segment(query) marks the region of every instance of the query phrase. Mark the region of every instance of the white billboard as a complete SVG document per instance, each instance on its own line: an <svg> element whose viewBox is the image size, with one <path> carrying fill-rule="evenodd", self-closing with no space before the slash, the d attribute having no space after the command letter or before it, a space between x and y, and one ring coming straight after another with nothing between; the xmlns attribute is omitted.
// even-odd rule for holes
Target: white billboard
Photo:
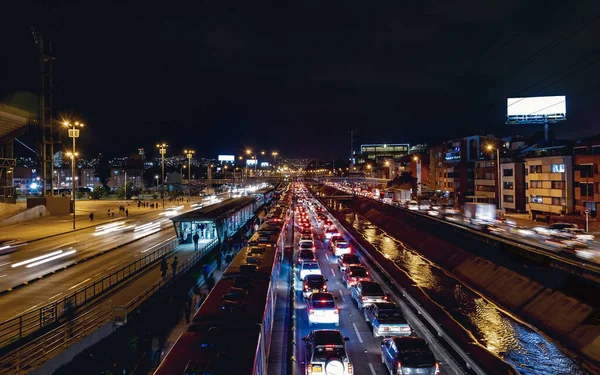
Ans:
<svg viewBox="0 0 600 375"><path fill-rule="evenodd" d="M507 98L507 123L541 123L561 121L566 119L566 96L546 96L544 97L533 97L511 98Z"/></svg>
<svg viewBox="0 0 600 375"><path fill-rule="evenodd" d="M247 159L246 162L247 166L253 166L257 164L257 160L255 159Z"/></svg>
<svg viewBox="0 0 600 375"><path fill-rule="evenodd" d="M235 158L235 156L233 155L218 155L218 161L223 162L234 162Z"/></svg>
<svg viewBox="0 0 600 375"><path fill-rule="evenodd" d="M260 166L264 168L265 167L269 167L270 163L269 165L269 162L262 162L261 161Z"/></svg>

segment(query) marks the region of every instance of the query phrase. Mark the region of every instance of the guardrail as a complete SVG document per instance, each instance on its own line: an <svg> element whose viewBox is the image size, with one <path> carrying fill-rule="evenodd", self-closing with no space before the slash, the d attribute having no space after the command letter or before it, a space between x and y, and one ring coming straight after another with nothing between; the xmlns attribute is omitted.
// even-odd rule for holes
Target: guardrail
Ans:
<svg viewBox="0 0 600 375"><path fill-rule="evenodd" d="M0 359L0 374L5 375L15 375L28 373L49 359L57 355L65 349L79 341L113 319L112 310L112 305L110 301L109 301L94 307L64 324L21 347L16 349Z"/></svg>
<svg viewBox="0 0 600 375"><path fill-rule="evenodd" d="M85 286L59 300L47 304L43 306L6 321L0 324L0 349L27 336L37 331L42 328L55 323L62 317L104 293L132 275L138 272L150 264L158 260L164 255L170 252L178 245L178 239L173 239L161 246L156 250L145 256L136 260L104 277Z"/></svg>
<svg viewBox="0 0 600 375"><path fill-rule="evenodd" d="M185 273L210 251L219 243L217 239L214 239L196 252L179 266L178 265L174 278L172 273L168 273L165 277L163 277L137 296L126 305L125 308L128 313L135 309L154 294L172 281L175 280Z"/></svg>

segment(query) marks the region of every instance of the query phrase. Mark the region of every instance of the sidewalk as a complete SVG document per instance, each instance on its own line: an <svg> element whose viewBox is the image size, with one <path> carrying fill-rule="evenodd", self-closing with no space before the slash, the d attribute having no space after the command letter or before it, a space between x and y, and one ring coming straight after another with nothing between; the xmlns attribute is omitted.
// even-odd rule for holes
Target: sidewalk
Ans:
<svg viewBox="0 0 600 375"><path fill-rule="evenodd" d="M162 206L158 209L137 207L136 201L120 201L92 201L94 202L83 201L79 203L76 209L76 230L83 230L116 221L141 217L149 213L162 211ZM15 240L31 242L62 234L73 232L72 216L52 216L44 218L38 219L3 227L0 228L0 241ZM189 209L189 204L185 203L165 202L165 208L181 205L185 205ZM123 205L130 212L127 218L124 212L119 212L119 205ZM94 222L89 221L89 213L94 213ZM115 212L114 217L107 214L108 209ZM194 203L198 199L194 199L189 202Z"/></svg>

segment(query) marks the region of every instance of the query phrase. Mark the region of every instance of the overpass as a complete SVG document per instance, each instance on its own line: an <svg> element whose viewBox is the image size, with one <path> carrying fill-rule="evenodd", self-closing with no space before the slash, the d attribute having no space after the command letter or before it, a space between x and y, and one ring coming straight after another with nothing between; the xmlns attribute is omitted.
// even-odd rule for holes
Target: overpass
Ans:
<svg viewBox="0 0 600 375"><path fill-rule="evenodd" d="M31 114L25 111L4 104L0 104L0 203L16 203L16 197L14 189L12 185L12 173L16 164L13 153L13 142L15 138L27 132L27 128Z"/></svg>

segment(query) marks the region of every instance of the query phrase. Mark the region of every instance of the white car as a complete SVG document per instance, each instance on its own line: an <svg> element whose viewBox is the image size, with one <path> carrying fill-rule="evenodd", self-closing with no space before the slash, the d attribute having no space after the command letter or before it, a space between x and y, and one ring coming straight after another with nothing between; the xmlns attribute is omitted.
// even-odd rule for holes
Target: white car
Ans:
<svg viewBox="0 0 600 375"><path fill-rule="evenodd" d="M341 241L336 241L333 246L333 250L336 257L338 257L345 254L350 254L351 252L351 248L350 244L346 241L339 240Z"/></svg>
<svg viewBox="0 0 600 375"><path fill-rule="evenodd" d="M316 324L334 324L335 326L339 326L339 310L336 305L334 296L328 292L322 293L313 293L306 299L309 326Z"/></svg>
<svg viewBox="0 0 600 375"><path fill-rule="evenodd" d="M317 262L312 261L305 261L301 263L303 264L298 265L299 269L298 275L299 279L300 280L304 280L304 277L311 274L320 275L322 274L319 266Z"/></svg>
<svg viewBox="0 0 600 375"><path fill-rule="evenodd" d="M298 246L298 250L311 250L314 252L316 249L315 245L313 240L307 239L303 239L299 241Z"/></svg>
<svg viewBox="0 0 600 375"><path fill-rule="evenodd" d="M327 375L354 375L353 366L346 348L345 342L349 340L348 337L343 337L339 330L314 330L308 336L303 338L306 344L305 357L305 374L309 375L317 373Z"/></svg>
<svg viewBox="0 0 600 375"><path fill-rule="evenodd" d="M407 208L410 210L419 210L419 205L417 201L412 200L407 203Z"/></svg>

